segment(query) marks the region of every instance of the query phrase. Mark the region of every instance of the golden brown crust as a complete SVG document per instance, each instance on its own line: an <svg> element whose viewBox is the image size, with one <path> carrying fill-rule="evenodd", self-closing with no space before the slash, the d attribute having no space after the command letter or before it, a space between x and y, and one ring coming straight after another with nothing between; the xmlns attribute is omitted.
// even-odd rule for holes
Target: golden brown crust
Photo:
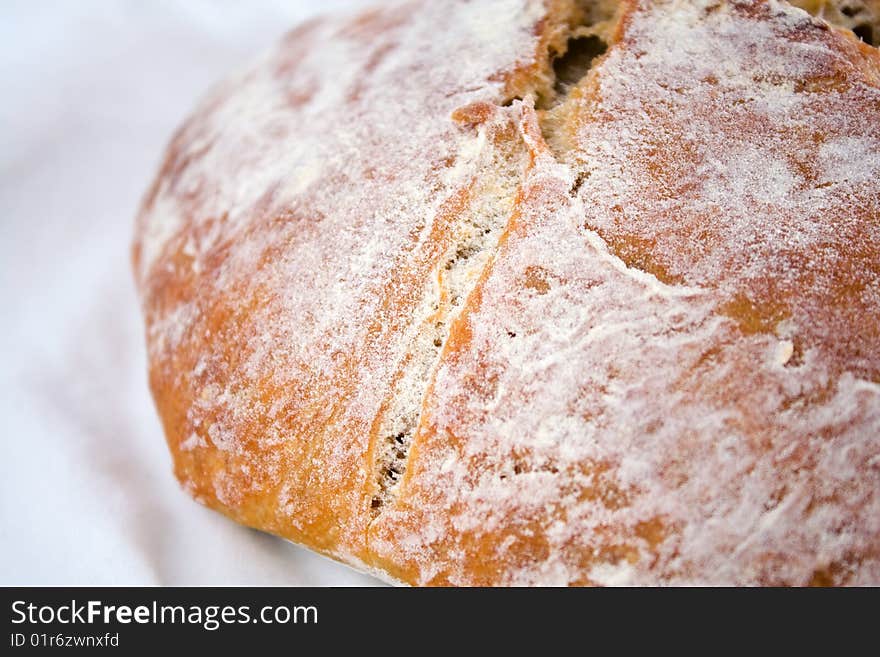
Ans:
<svg viewBox="0 0 880 657"><path fill-rule="evenodd" d="M378 10L348 23L317 22L298 29L258 64L217 89L176 136L139 218L134 263L147 322L151 385L180 480L195 498L245 524L275 533L352 564L413 584L603 584L610 583L863 584L880 582L880 251L880 55L877 50L782 3L757 1L592 3L499 1L438 8L428 3ZM579 81L560 85L562 66L581 66Z"/></svg>

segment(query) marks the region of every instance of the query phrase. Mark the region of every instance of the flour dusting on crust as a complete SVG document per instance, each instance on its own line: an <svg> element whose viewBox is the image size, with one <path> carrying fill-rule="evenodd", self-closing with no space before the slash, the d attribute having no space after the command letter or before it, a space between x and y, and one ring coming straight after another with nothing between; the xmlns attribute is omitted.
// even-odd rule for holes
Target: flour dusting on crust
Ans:
<svg viewBox="0 0 880 657"><path fill-rule="evenodd" d="M877 50L780 1L643 0L624 3L605 51L554 104L540 98L561 34L584 35L582 3L495 1L397 4L347 21L317 21L296 30L261 60L214 90L177 136L141 215L135 261L147 319L151 380L180 478L195 497L241 520L397 580L420 584L868 584L880 582L880 61Z"/></svg>

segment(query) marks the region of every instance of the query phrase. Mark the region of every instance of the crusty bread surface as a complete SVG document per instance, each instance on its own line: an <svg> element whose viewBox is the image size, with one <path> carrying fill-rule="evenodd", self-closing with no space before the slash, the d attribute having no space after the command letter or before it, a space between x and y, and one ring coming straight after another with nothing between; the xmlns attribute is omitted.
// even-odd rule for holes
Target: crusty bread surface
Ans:
<svg viewBox="0 0 880 657"><path fill-rule="evenodd" d="M798 0L812 14L777 0L484 0L394 3L356 17L317 19L294 30L259 60L214 88L174 137L137 220L133 262L146 322L150 383L180 483L196 500L249 526L271 532L392 581L421 585L736 584L880 585L880 60L877 0Z"/></svg>

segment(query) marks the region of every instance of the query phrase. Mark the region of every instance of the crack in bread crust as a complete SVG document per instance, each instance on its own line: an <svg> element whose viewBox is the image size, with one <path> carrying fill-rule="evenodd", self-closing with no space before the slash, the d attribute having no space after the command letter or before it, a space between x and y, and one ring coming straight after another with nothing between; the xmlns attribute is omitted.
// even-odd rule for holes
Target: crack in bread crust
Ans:
<svg viewBox="0 0 880 657"><path fill-rule="evenodd" d="M473 173L462 201L442 230L451 237L434 264L422 300L415 311L414 334L407 348L388 401L377 416L372 433L376 486L370 505L374 519L393 500L405 474L408 454L419 424L421 410L433 373L441 362L443 346L459 313L493 255L513 207L526 150L519 142L507 140L512 127L508 111L490 104L478 103L476 107L459 108L452 115L476 133L476 139L457 155L454 167Z"/></svg>

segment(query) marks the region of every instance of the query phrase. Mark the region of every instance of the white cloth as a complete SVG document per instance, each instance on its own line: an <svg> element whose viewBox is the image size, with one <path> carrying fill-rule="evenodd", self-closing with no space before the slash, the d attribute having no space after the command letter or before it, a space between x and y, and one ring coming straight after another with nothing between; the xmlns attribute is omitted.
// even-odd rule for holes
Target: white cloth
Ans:
<svg viewBox="0 0 880 657"><path fill-rule="evenodd" d="M171 133L209 85L265 47L308 14L363 4L355 0L248 2L90 0L46 2L5 0L0 7L0 308L3 330L0 342L0 402L3 448L0 488L0 584L152 584L359 585L379 582L282 541L240 526L194 503L178 488L147 386L142 327L128 262L133 216Z"/></svg>

